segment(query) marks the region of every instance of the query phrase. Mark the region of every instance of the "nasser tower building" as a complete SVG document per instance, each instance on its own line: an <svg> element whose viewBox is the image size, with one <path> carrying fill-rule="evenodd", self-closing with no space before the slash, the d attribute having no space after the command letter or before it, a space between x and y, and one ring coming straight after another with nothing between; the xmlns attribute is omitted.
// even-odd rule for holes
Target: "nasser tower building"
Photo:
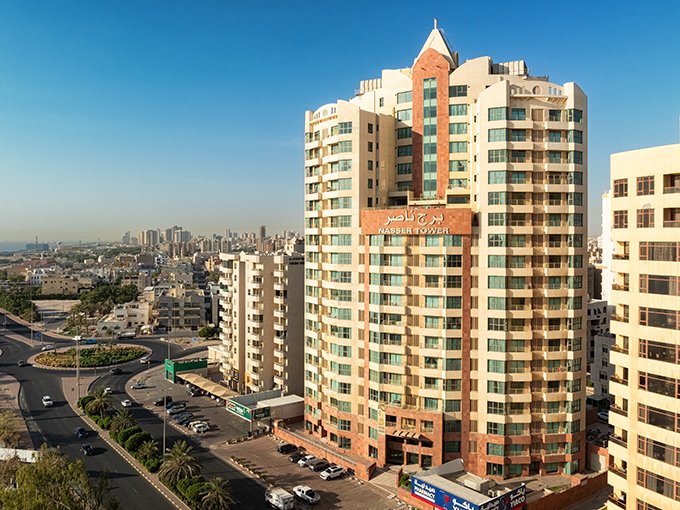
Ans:
<svg viewBox="0 0 680 510"><path fill-rule="evenodd" d="M574 473L585 469L585 400L587 148L587 97L576 84L553 85L547 77L531 77L524 61L495 63L488 57L471 59L462 64L436 26L410 68L383 71L381 78L363 81L353 99L325 104L305 117L305 429L335 448L384 465L390 463L430 467L461 457L470 473L501 478L538 473Z"/></svg>

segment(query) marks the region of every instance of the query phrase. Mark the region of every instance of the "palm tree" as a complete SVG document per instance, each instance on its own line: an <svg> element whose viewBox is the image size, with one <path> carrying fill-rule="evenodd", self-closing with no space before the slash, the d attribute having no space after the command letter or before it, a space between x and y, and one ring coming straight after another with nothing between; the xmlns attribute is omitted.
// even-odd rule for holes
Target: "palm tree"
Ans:
<svg viewBox="0 0 680 510"><path fill-rule="evenodd" d="M92 413L96 413L103 417L104 413L108 408L112 407L112 402L111 398L107 395L103 387L99 387L95 389L93 395L94 399L89 402L87 406L88 411Z"/></svg>
<svg viewBox="0 0 680 510"><path fill-rule="evenodd" d="M111 433L116 433L136 425L137 423L137 419L127 408L123 408L118 410L116 414L112 420L110 429Z"/></svg>
<svg viewBox="0 0 680 510"><path fill-rule="evenodd" d="M202 510L227 510L231 504L235 504L237 503L233 496L231 488L228 481L224 480L220 477L215 477L206 483L204 491L200 493L201 498L200 502Z"/></svg>
<svg viewBox="0 0 680 510"><path fill-rule="evenodd" d="M157 441L150 440L142 443L138 448L137 453L140 457L144 459L148 459L156 457L158 450Z"/></svg>
<svg viewBox="0 0 680 510"><path fill-rule="evenodd" d="M174 487L180 479L192 477L200 474L202 466L198 460L194 456L193 447L188 447L185 441L181 440L173 444L172 448L168 448L163 458L163 462L159 471L160 478L166 481Z"/></svg>

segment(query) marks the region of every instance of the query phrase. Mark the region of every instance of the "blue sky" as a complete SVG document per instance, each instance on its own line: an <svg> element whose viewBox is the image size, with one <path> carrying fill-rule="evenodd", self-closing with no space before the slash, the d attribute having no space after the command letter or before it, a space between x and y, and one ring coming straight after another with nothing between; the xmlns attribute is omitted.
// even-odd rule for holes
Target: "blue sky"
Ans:
<svg viewBox="0 0 680 510"><path fill-rule="evenodd" d="M0 9L0 240L110 240L120 239L125 230L164 229L176 224L199 234L222 233L225 228L250 231L265 223L269 232L303 229L303 112L338 99L349 99L361 80L379 77L382 69L411 66L431 30L435 16L461 60L489 55L496 62L525 59L532 75L548 75L554 83L576 82L589 97L590 233L599 234L600 196L607 187L610 153L678 142L680 68L677 64L679 8L676 4L628 2L433 2L267 2L102 0L97 2L5 0Z"/></svg>

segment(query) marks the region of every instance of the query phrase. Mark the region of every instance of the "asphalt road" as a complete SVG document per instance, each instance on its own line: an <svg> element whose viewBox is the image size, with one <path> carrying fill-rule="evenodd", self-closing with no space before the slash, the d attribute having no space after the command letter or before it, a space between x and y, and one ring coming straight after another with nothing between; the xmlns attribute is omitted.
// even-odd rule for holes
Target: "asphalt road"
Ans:
<svg viewBox="0 0 680 510"><path fill-rule="evenodd" d="M98 478L100 470L109 469L114 494L126 509L173 508L166 498L141 476L78 417L68 404L63 393L61 378L65 376L74 376L74 371L57 371L35 368L30 366L18 367L17 362L26 359L40 351L40 347L31 348L26 344L3 337L0 329L0 344L3 354L0 358L0 371L10 374L21 383L19 403L27 423L30 434L36 446L45 443L51 447L57 447L72 460L82 458L93 479ZM202 474L207 480L217 475L230 481L239 508L257 510L268 508L264 501L264 489L251 478L246 476L232 465L223 460L168 425L166 429L166 446L170 447L176 440L183 439L194 448L203 466ZM114 407L120 408L120 402L126 398L125 385L133 375L147 369L146 365L134 363L123 366L122 375L112 376L107 372L94 384L112 388ZM137 404L133 404L131 411L137 418L140 426L157 440L161 449L163 434L163 421L155 415ZM162 363L167 354L168 344L158 340L137 338L129 342L149 347L153 350L152 364ZM203 348L184 350L176 344L170 344L170 357L190 354ZM10 320L10 331L30 338L30 329L15 323ZM95 449L94 455L85 458L80 452L80 447L85 441ZM84 426L91 433L87 439L76 438L74 430L76 426ZM42 395L50 395L54 401L54 407L44 408L41 401ZM45 341L59 346L73 345L72 341L50 338Z"/></svg>

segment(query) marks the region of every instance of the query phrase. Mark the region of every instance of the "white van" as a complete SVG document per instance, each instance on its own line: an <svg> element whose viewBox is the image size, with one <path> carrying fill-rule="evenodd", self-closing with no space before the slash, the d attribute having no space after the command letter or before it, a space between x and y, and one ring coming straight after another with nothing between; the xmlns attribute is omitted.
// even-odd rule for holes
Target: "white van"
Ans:
<svg viewBox="0 0 680 510"><path fill-rule="evenodd" d="M265 500L269 505L278 510L286 510L293 509L295 504L295 500L293 495L281 488L269 490L265 492Z"/></svg>

